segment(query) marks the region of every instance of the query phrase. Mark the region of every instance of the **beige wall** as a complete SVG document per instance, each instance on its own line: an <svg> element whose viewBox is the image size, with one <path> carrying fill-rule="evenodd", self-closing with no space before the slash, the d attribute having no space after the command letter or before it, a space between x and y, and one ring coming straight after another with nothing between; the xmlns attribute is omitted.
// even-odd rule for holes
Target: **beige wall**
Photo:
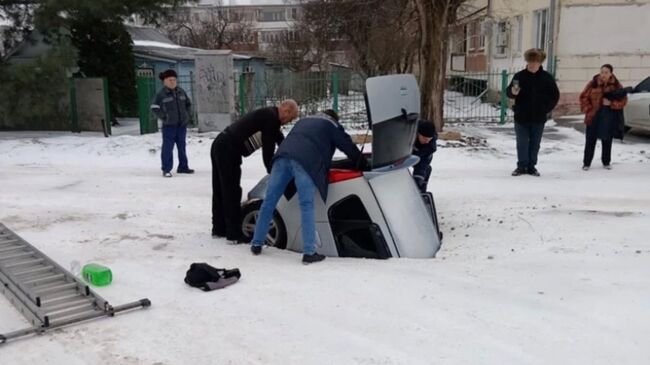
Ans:
<svg viewBox="0 0 650 365"><path fill-rule="evenodd" d="M614 73L624 86L634 86L650 75L650 37L647 29L650 22L650 0L638 1L611 0L607 1L588 1L566 0L561 2L562 6L559 13L559 34L557 42L557 72L558 84L562 94L558 112L562 114L572 114L579 113L578 96L590 79L598 72L601 65L608 63L614 66Z"/></svg>
<svg viewBox="0 0 650 365"><path fill-rule="evenodd" d="M614 66L616 75L625 86L633 86L650 75L650 31L650 0L557 0L558 8L556 12L554 47L557 59L556 77L562 94L561 103L558 109L562 114L578 112L577 101L579 93L591 77L596 74L602 64L609 63ZM510 70L522 68L524 64L521 53L516 48L518 26L515 17L521 15L522 27L521 51L533 47L535 30L533 13L537 10L549 7L550 0L493 0L492 17L495 23L506 20L509 24L509 47L505 55L499 57L493 49L491 59L489 60L491 73L505 69ZM498 89L497 85L490 86Z"/></svg>
<svg viewBox="0 0 650 365"><path fill-rule="evenodd" d="M575 4L561 8L560 19L560 34L557 46L558 68L558 78L562 84L562 89L568 92L580 91L588 79L594 75L602 64L608 63L614 66L617 77L623 84L636 84L650 75L650 40L648 29L650 22L650 1L640 2L609 1L606 5L594 6L592 1L589 5L574 5L581 2L575 0L565 2Z"/></svg>

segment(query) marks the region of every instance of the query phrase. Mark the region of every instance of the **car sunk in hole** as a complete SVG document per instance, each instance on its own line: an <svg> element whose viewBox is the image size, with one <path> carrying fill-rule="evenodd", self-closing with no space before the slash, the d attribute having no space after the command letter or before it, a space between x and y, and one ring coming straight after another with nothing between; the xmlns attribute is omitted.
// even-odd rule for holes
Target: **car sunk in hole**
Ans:
<svg viewBox="0 0 650 365"><path fill-rule="evenodd" d="M318 252L327 256L372 258L383 259L392 257L433 258L442 244L433 197L431 193L420 194L409 169L418 162L418 157L411 155L416 134L420 108L420 92L414 75L403 74L369 78L366 82L366 103L369 127L372 131L372 153L365 153L370 165L365 172L354 168L358 162L346 159L334 160L328 176L329 182L327 201L323 202L319 194L314 201ZM297 193L288 189L277 205L266 241L266 245L302 252L301 220ZM246 239L251 240L261 204L265 196L268 174L249 192L247 201L242 206L242 228Z"/></svg>

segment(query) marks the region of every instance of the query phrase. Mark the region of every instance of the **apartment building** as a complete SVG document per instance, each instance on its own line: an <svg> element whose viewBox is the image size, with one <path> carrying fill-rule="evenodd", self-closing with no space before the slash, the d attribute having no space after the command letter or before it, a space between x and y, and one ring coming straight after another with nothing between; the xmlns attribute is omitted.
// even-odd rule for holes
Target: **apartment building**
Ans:
<svg viewBox="0 0 650 365"><path fill-rule="evenodd" d="M624 85L634 86L650 75L650 39L647 35L647 26L650 22L650 0L476 0L471 2L472 7L478 9L476 13L461 20L452 36L452 47L450 55L450 71L498 73L502 70L515 70L524 67L523 52L532 47L543 48L550 56L544 67L556 75L562 95L556 113L560 115L578 112L578 95L591 77L598 72L602 64L609 63L614 66L616 75ZM490 89L499 90L496 77L490 84Z"/></svg>

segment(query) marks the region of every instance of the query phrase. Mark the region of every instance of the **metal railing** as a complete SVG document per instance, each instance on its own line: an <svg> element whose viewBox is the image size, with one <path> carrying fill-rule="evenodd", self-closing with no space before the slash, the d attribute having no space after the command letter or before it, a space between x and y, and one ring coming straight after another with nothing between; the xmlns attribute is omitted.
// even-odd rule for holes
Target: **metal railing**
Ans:
<svg viewBox="0 0 650 365"><path fill-rule="evenodd" d="M290 98L295 100L299 105L302 116L309 115L327 109L332 109L338 113L342 124L347 128L363 129L367 127L367 117L364 93L365 78L359 74L348 72L339 73L311 72L296 73L284 71L285 72L247 73L239 74L236 78L236 109L239 116L257 108L276 105L284 99Z"/></svg>
<svg viewBox="0 0 650 365"><path fill-rule="evenodd" d="M505 70L499 73L452 72L447 74L444 101L444 116L445 122L468 122L472 121L483 122L495 122L504 123L512 119L513 114L509 107L509 101L506 95L505 91L513 74Z"/></svg>
<svg viewBox="0 0 650 365"><path fill-rule="evenodd" d="M235 74L235 103L236 117L243 115L257 108L276 105L284 99L291 98L299 103L301 116L309 115L327 109L333 109L339 114L342 125L347 129L367 129L367 114L364 94L365 90L365 79L362 75L352 72L292 72L286 71L268 71L264 73L243 73ZM503 70L503 72L493 73L451 72L446 76L443 116L446 123L465 122L493 122L504 123L513 119L513 114L505 90L514 73ZM162 86L160 80L149 77L138 77L139 110L142 134L158 132L157 122L150 112L150 103ZM193 126L197 120L196 115L195 80L191 74L177 77L178 85L187 92L193 103Z"/></svg>

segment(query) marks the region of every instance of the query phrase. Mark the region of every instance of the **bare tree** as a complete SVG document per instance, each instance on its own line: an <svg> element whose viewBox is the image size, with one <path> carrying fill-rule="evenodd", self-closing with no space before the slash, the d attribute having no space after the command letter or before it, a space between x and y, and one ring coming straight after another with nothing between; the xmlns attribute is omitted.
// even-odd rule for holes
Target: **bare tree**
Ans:
<svg viewBox="0 0 650 365"><path fill-rule="evenodd" d="M293 71L299 72L308 70L315 66L320 70L324 69L328 60L326 52L333 48L325 46L326 42L324 38L314 31L304 22L296 22L290 29L279 32L272 42L268 50L262 54L270 60L281 64Z"/></svg>
<svg viewBox="0 0 650 365"><path fill-rule="evenodd" d="M313 34L317 35L320 39L313 47L327 51L334 46L340 47L344 44L348 44L348 49L352 53L351 66L362 71L368 76L410 70L417 53L417 14L411 0L311 0L303 3L304 15L301 23Z"/></svg>
<svg viewBox="0 0 650 365"><path fill-rule="evenodd" d="M254 48L257 43L250 21L243 11L219 5L207 8L201 8L199 12L192 13L190 8L179 9L164 27L166 34L183 46L206 49L237 49Z"/></svg>
<svg viewBox="0 0 650 365"><path fill-rule="evenodd" d="M416 6L419 17L420 43L419 50L419 79L421 91L421 115L434 122L438 130L442 130L444 123L443 114L445 79L451 28L455 25L459 11L468 0L413 0Z"/></svg>

